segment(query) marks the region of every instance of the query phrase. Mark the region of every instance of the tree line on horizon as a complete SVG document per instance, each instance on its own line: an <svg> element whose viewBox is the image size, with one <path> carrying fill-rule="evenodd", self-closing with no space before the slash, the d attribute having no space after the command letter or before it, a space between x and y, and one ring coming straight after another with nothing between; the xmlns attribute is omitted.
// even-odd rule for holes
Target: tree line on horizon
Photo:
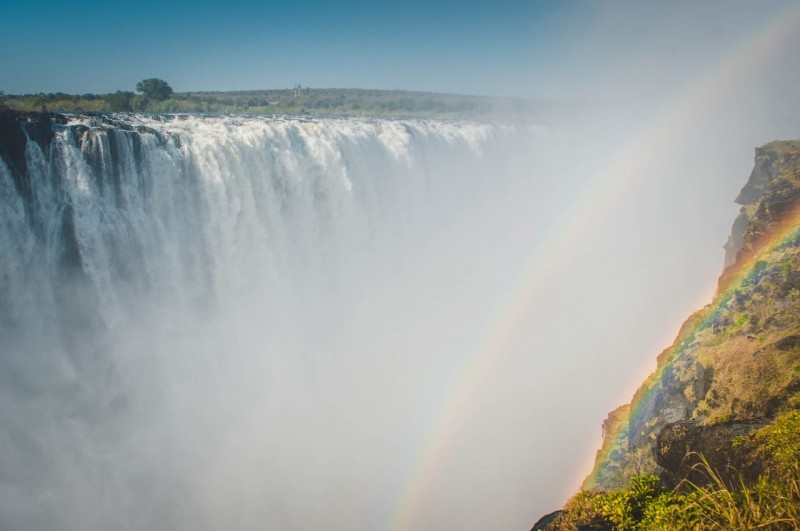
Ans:
<svg viewBox="0 0 800 531"><path fill-rule="evenodd" d="M61 92L13 95L0 92L0 105L16 110L34 112L125 112L162 113L220 113L341 115L406 116L465 118L486 115L495 110L496 101L486 97L416 92L350 89L301 89L297 88L230 92L215 92L211 91L176 93L167 81L157 78L148 78L137 83L135 91L121 90L105 94L69 94ZM510 103L519 106L519 111L528 104L520 101Z"/></svg>
<svg viewBox="0 0 800 531"><path fill-rule="evenodd" d="M0 90L0 106L10 107L18 110L47 112L48 111L101 111L122 112L139 110L144 111L150 110L154 103L165 101L175 93L166 81L156 78L150 78L140 81L136 86L136 92L118 90L114 93L102 94L85 93L81 95L58 92L16 95L10 95Z"/></svg>

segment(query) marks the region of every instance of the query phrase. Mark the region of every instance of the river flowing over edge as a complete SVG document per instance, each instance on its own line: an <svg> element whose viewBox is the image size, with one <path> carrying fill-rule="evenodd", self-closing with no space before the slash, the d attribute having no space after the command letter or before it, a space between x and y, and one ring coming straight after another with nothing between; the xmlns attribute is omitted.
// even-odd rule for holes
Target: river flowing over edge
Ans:
<svg viewBox="0 0 800 531"><path fill-rule="evenodd" d="M49 142L26 142L24 174L0 163L0 240L4 253L0 291L3 394L0 471L4 522L10 528L59 526L67 529L214 528L231 523L240 528L380 527L404 482L421 440L433 421L427 404L441 402L442 375L455 373L473 338L445 319L477 324L487 319L478 308L492 299L489 281L458 272L494 236L491 215L527 176L534 148L547 133L543 128L421 121L114 115L105 117L68 117ZM352 475L362 459L374 464ZM453 303L477 309L453 311Z"/></svg>

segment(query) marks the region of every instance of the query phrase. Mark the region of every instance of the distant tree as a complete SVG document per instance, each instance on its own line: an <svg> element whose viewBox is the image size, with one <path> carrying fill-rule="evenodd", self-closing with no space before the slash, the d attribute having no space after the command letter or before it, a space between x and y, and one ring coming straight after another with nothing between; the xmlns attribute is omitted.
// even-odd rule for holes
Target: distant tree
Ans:
<svg viewBox="0 0 800 531"><path fill-rule="evenodd" d="M166 81L156 78L151 78L140 81L136 86L136 91L142 93L146 98L161 101L165 100L171 96L173 92L173 90Z"/></svg>
<svg viewBox="0 0 800 531"><path fill-rule="evenodd" d="M6 95L4 91L0 91L0 108L2 108L6 106Z"/></svg>
<svg viewBox="0 0 800 531"><path fill-rule="evenodd" d="M131 103L135 95L133 92L116 90L116 92L107 94L104 98L108 106L110 111L131 111L132 107Z"/></svg>

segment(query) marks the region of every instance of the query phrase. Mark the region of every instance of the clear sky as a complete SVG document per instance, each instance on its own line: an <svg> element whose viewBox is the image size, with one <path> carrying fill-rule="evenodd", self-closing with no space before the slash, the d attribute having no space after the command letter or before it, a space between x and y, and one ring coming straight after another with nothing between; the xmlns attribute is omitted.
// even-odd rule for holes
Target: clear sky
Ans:
<svg viewBox="0 0 800 531"><path fill-rule="evenodd" d="M675 2L502 0L494 2L467 0L407 0L403 2L303 0L284 2L243 0L227 2L187 1L90 2L86 0L0 0L0 90L13 94L38 92L101 93L121 89L132 90L139 79L156 76L167 80L176 91L284 88L298 83L317 88L374 88L554 98L589 98L617 78L647 65L641 80L652 89L667 90L695 76L724 57L751 29L783 12L792 2L777 0L754 2Z"/></svg>

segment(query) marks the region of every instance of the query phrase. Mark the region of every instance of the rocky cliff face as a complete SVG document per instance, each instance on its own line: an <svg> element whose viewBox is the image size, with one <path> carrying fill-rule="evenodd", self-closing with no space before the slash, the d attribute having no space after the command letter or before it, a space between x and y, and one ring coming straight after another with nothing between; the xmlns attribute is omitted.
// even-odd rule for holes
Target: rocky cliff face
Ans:
<svg viewBox="0 0 800 531"><path fill-rule="evenodd" d="M658 368L637 391L631 403L611 413L603 425L604 439L594 470L584 484L584 488L614 489L625 485L634 474L659 474L666 483L676 483L690 472L686 454L702 452L720 469L737 468L747 476L757 476L758 463L741 463L731 449L736 438L770 422L776 414L800 407L800 233L797 228L800 217L800 142L773 142L755 150L755 167L736 201L742 206L726 246L726 267L720 279L719 289L711 304L688 318L673 344L658 356Z"/></svg>
<svg viewBox="0 0 800 531"><path fill-rule="evenodd" d="M742 208L733 225L732 232L725 246L726 254L725 264L726 268L736 263L741 254L753 251L761 238L770 233L771 228L782 218L796 208L800 190L798 186L800 171L800 141L773 142L755 150L755 164L748 181L735 200Z"/></svg>
<svg viewBox="0 0 800 531"><path fill-rule="evenodd" d="M26 147L29 138L43 147L47 146L53 138L52 123L54 118L58 120L63 120L63 116L46 113L31 113L15 111L0 107L0 157L8 167L18 191L23 198L30 199L30 185L27 174Z"/></svg>

